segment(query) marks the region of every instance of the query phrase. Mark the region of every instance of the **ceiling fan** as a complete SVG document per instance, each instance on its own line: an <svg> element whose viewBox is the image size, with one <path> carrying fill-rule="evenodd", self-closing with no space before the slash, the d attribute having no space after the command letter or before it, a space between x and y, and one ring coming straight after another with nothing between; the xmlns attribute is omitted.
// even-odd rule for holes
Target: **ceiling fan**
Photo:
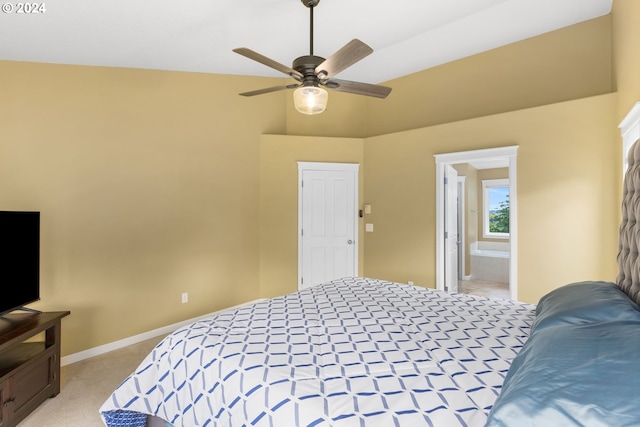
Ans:
<svg viewBox="0 0 640 427"><path fill-rule="evenodd" d="M237 48L232 51L290 76L295 79L296 83L271 87L253 91L241 93L242 96L253 96L288 89L294 89L294 103L297 110L305 114L319 114L325 110L328 98L328 94L324 87L334 90L379 98L386 98L392 90L388 87L352 81L334 79L335 75L372 53L373 49L358 39L354 39L341 48L327 59L314 55L313 48L313 10L321 0L300 0L310 11L310 54L296 58L291 68L247 48Z"/></svg>

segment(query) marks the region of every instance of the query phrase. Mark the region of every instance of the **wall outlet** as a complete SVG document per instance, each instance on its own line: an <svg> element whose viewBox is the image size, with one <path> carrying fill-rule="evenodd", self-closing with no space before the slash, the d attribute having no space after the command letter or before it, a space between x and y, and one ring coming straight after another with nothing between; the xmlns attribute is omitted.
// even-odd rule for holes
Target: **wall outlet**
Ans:
<svg viewBox="0 0 640 427"><path fill-rule="evenodd" d="M188 302L188 293L186 292L184 293L182 293L181 300L183 304Z"/></svg>

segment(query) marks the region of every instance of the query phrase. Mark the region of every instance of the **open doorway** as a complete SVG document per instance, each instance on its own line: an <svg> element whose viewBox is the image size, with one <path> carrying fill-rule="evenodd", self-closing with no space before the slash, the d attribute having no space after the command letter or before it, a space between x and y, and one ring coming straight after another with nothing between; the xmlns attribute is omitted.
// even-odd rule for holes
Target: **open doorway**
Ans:
<svg viewBox="0 0 640 427"><path fill-rule="evenodd" d="M465 280L472 279L476 285L483 280L477 281L485 273L488 286L505 283L505 297L517 300L517 217L516 166L517 146L497 148L435 155L436 165L436 284L438 289L450 292L465 292ZM452 251L449 226L453 209L457 217L457 250ZM506 215L507 230L486 225L490 218L504 220ZM455 183L446 183L450 168L455 168L458 177ZM469 197L457 194L463 189L476 194L469 204ZM490 194L495 194L493 205L486 205L478 201L487 200ZM471 269L480 262L489 263L472 274ZM475 224L475 229L470 234L465 224ZM454 280L450 265L458 265ZM456 196L452 198L451 191L455 191ZM504 192L508 195L505 203ZM491 255L490 259L481 257ZM501 193L502 205L499 199ZM499 288L495 293L500 294ZM452 280L456 281L453 287Z"/></svg>

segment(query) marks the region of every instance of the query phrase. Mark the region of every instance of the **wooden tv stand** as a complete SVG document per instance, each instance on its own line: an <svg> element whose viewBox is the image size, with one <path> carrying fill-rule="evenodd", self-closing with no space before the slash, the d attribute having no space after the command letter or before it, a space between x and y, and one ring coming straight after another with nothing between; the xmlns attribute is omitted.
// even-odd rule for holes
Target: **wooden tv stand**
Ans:
<svg viewBox="0 0 640 427"><path fill-rule="evenodd" d="M0 406L0 427L13 427L48 398L56 396L60 391L60 355L61 319L70 314L69 310L61 312L21 313L14 312L0 317ZM36 336L43 333L42 338Z"/></svg>

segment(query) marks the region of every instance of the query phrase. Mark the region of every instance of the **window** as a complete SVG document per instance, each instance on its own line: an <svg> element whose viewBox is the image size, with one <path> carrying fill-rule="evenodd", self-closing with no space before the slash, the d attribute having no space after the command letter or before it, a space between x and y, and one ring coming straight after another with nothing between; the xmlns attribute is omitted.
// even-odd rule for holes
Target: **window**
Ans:
<svg viewBox="0 0 640 427"><path fill-rule="evenodd" d="M482 180L483 194L483 236L486 238L509 238L509 220L510 216L509 201L509 179L496 179L492 180Z"/></svg>

